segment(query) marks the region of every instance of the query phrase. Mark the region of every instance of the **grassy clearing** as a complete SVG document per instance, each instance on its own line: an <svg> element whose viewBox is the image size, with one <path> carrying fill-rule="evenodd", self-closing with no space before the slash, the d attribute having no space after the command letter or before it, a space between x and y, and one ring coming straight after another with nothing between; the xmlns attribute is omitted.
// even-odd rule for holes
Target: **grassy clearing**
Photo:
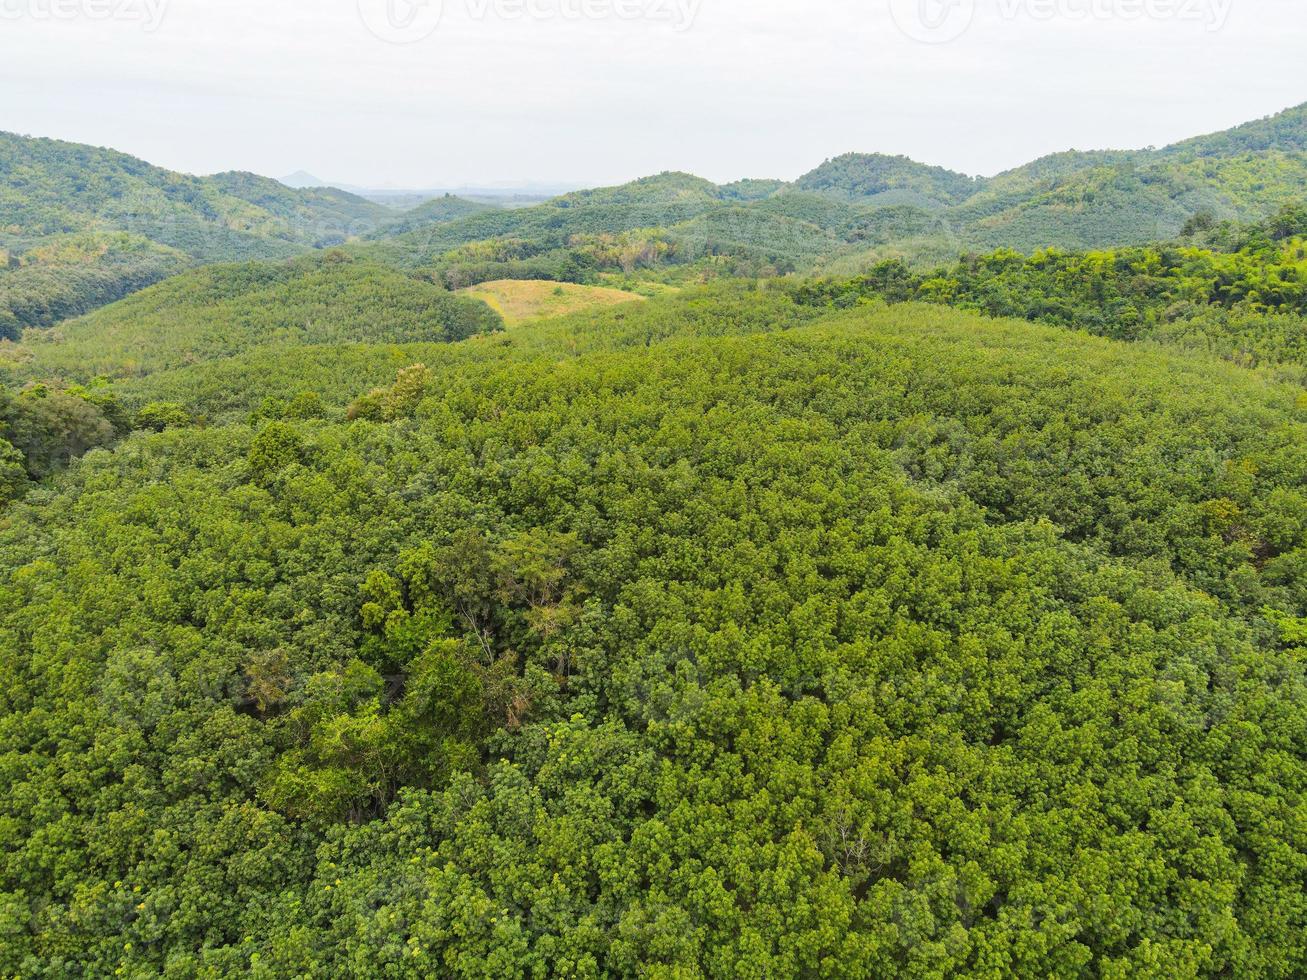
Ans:
<svg viewBox="0 0 1307 980"><path fill-rule="evenodd" d="M645 297L618 289L541 280L500 280L483 283L462 291L467 295L484 301L502 316L509 327L528 321L606 308L629 302L643 302Z"/></svg>

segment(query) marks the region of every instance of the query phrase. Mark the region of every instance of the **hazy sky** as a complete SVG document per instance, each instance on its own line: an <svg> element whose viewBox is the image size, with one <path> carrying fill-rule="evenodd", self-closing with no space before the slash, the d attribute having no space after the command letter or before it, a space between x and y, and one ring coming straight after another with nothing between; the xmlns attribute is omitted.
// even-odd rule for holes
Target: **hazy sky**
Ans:
<svg viewBox="0 0 1307 980"><path fill-rule="evenodd" d="M112 146L168 167L198 173L240 168L278 177L301 168L342 183L419 187L535 181L600 185L666 169L688 170L718 181L746 176L791 178L844 151L896 152L970 173L989 174L1059 149L1158 145L1255 118L1307 101L1307 4L1302 0L442 0L411 8L406 0L0 0L0 129Z"/></svg>

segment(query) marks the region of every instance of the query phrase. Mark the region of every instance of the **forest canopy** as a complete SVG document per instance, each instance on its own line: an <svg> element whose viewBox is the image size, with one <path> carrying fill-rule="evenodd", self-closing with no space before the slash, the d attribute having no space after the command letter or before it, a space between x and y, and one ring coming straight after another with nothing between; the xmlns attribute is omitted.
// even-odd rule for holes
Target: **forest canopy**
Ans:
<svg viewBox="0 0 1307 980"><path fill-rule="evenodd" d="M916 304L824 312L775 291L725 286L517 328L510 341L435 345L341 409L260 411L221 427L142 426L111 452L91 452L46 491L2 516L0 623L7 674L0 747L11 789L4 802L5 971L385 973L408 975L658 974L1003 975L1294 976L1307 969L1303 793L1307 409L1297 392L1218 361Z"/></svg>
<svg viewBox="0 0 1307 980"><path fill-rule="evenodd" d="M0 246L0 840L0 977L889 977L1302 978L1307 972L1307 237L1301 110L1158 151L1060 154L985 180L882 155L847 154L795 182L753 179L723 185L675 172L514 209L441 195L400 214L331 188L300 192L246 173L192 179L92 147L0 137L0 201L15 217ZM124 194L146 203L147 222L123 222ZM350 225L346 235L307 233L316 222Z"/></svg>

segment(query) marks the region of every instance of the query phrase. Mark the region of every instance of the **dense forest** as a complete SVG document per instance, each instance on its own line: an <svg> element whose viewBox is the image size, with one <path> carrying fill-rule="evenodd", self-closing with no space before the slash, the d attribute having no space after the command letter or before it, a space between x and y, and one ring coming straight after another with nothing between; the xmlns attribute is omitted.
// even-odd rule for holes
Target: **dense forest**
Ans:
<svg viewBox="0 0 1307 980"><path fill-rule="evenodd" d="M1207 213L1192 218L1177 241L1158 245L1076 253L1045 249L1029 256L1010 250L966 257L953 266L927 271L913 270L900 260L884 260L854 279L830 279L801 283L795 292L801 302L844 307L872 298L892 302L918 300L1074 328L1123 340L1157 340L1204 349L1248 366L1268 364L1302 369L1296 376L1307 385L1307 208L1298 203L1284 208L1265 221L1245 226L1217 222Z"/></svg>
<svg viewBox="0 0 1307 980"><path fill-rule="evenodd" d="M1051 247L1074 251L1147 244L1174 238L1197 216L1247 224L1301 200L1307 180L1307 105L1264 120L1158 150L1060 153L990 178L977 178L883 154L844 154L793 181L749 179L721 185L684 173L662 173L623 185L568 194L534 206L506 207L444 195L399 212L332 187L295 189L251 174L229 173L200 178L169 172L114 151L0 133L0 340L94 309L174 273L184 264L288 258L315 248L347 245L376 262L425 273L453 289L499 279L542 279L586 283L653 268L666 280L694 281L706 274L753 277L801 273L852 276L879 260L898 259L923 268L954 260L962 253L1011 249L1023 253Z"/></svg>
<svg viewBox="0 0 1307 980"><path fill-rule="evenodd" d="M233 173L201 178L166 171L119 152L57 141L0 133L0 339L17 339L24 327L43 327L102 306L197 263L282 258L345 242L395 218L385 207L332 188L294 190L270 179Z"/></svg>
<svg viewBox="0 0 1307 980"><path fill-rule="evenodd" d="M987 180L883 156L839 156L798 181L710 182L675 172L512 209L442 195L398 215L338 191L293 191L248 174L186 179L107 151L7 139L0 193L17 202L0 291L0 774L0 977L759 977L1299 978L1307 975L1307 221L1303 109L1159 151L1062 154ZM178 229L216 221L241 248L210 253L109 219L117 192L138 182ZM348 231L303 238L306 213Z"/></svg>

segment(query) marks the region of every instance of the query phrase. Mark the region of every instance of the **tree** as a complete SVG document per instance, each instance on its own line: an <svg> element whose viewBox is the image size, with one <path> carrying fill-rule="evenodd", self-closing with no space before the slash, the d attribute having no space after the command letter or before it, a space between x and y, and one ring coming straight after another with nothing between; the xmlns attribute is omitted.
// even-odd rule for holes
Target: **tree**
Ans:
<svg viewBox="0 0 1307 980"><path fill-rule="evenodd" d="M0 439L0 505L19 497L28 485L28 480L25 457L19 450L4 439Z"/></svg>
<svg viewBox="0 0 1307 980"><path fill-rule="evenodd" d="M300 461L305 449L303 440L297 429L286 423L274 421L265 425L252 442L248 456L251 478L257 483L266 485L280 471L292 463Z"/></svg>

